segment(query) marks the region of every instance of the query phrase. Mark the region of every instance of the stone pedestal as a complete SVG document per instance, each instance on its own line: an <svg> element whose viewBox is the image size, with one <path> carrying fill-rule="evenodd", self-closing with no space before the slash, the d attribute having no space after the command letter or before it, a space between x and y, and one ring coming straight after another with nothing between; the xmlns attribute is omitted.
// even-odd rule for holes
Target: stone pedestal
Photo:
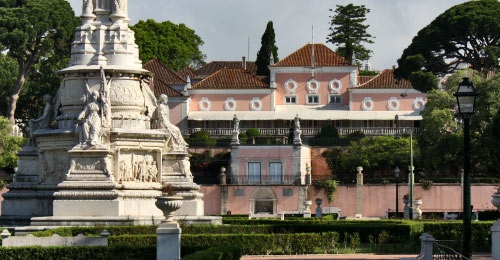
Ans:
<svg viewBox="0 0 500 260"><path fill-rule="evenodd" d="M493 225L490 230L491 230L492 238L492 250L491 248L492 255L492 259L495 260L500 260L500 220L499 218Z"/></svg>
<svg viewBox="0 0 500 260"><path fill-rule="evenodd" d="M363 181L363 176L362 172L363 168L361 167L357 167L357 171L358 171L357 175L356 190L356 211L355 218L362 218L362 201Z"/></svg>
<svg viewBox="0 0 500 260"><path fill-rule="evenodd" d="M181 258L180 252L181 240L181 230L178 224L174 222L170 222L168 223L164 223L160 224L156 230L157 238L157 260L177 260Z"/></svg>

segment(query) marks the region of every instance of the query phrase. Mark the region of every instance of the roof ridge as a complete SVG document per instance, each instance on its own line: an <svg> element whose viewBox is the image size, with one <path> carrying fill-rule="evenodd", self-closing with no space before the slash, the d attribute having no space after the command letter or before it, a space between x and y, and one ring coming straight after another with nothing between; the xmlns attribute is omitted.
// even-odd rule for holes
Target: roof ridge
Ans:
<svg viewBox="0 0 500 260"><path fill-rule="evenodd" d="M167 83L160 78L158 78L158 81L162 82L164 85L175 92L176 92L181 95L183 94L181 92L176 90L173 88Z"/></svg>
<svg viewBox="0 0 500 260"><path fill-rule="evenodd" d="M173 77L178 77L176 78L182 81L182 82L187 83L186 80L182 79L178 74L177 76L177 73L170 69L164 64L154 57L152 59L143 65L144 66L149 63L153 61L155 61L159 64L165 69L173 75L175 76Z"/></svg>
<svg viewBox="0 0 500 260"><path fill-rule="evenodd" d="M193 89L197 87L195 86L202 84L200 83L204 82L213 77L219 73L223 70L227 69L226 68L222 68L217 71L211 74L207 77L198 82L192 86Z"/></svg>
<svg viewBox="0 0 500 260"><path fill-rule="evenodd" d="M388 69L384 69L377 75L376 75L364 83L357 86L358 87L359 87L363 86L371 82L372 81L373 81L379 77L381 77L385 71L390 70ZM361 76L360 74L359 76Z"/></svg>
<svg viewBox="0 0 500 260"><path fill-rule="evenodd" d="M301 50L307 46L312 44L310 43L308 43L304 45L282 59L272 66L278 66L282 61L287 59L288 58Z"/></svg>

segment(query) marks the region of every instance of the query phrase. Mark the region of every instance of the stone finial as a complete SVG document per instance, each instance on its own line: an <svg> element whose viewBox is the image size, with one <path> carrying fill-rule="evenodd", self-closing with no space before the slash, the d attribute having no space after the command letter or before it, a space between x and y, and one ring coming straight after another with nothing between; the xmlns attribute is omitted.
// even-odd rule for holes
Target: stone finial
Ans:
<svg viewBox="0 0 500 260"><path fill-rule="evenodd" d="M100 236L106 238L110 236L110 234L105 228L100 234Z"/></svg>
<svg viewBox="0 0 500 260"><path fill-rule="evenodd" d="M3 239L5 239L11 236L11 233L6 229L5 229L0 233L0 237Z"/></svg>

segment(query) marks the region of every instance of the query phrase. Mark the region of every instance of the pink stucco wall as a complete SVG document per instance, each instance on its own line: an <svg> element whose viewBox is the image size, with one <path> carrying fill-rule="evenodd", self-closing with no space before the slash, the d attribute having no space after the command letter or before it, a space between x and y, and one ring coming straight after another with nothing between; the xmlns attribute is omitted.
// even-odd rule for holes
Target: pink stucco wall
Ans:
<svg viewBox="0 0 500 260"><path fill-rule="evenodd" d="M228 186L228 210L232 212L232 214L248 214L250 210L250 201L255 192L263 186ZM298 211L298 200L299 186L265 186L271 189L274 193L278 202L277 207L277 211ZM293 196L283 196L283 188L293 188ZM244 196L234 196L234 189L244 189Z"/></svg>
<svg viewBox="0 0 500 260"><path fill-rule="evenodd" d="M352 93L352 111L362 111L362 102L365 97L369 97L373 100L374 104L372 111L388 111L388 102L391 97L397 97L400 104L398 111L413 111L413 103L416 97L423 97L426 103L427 98L425 97L428 95L421 93L418 94L414 93L410 93L404 98L400 96L400 93Z"/></svg>
<svg viewBox="0 0 500 260"><path fill-rule="evenodd" d="M238 153L238 158L239 176L247 176L247 168L248 162L261 162L261 176L269 176L269 162L281 162L282 164L283 176L289 176L293 175L293 146L269 146L264 149L260 146L240 146Z"/></svg>
<svg viewBox="0 0 500 260"><path fill-rule="evenodd" d="M286 81L291 79L297 82L297 88L294 94L298 97L297 104L306 105L306 95L310 93L307 89L307 83L311 78L311 73L276 73L276 88L277 86L276 104L281 105L285 104L284 97L288 94L284 86ZM342 96L342 104L349 104L347 92L350 82L349 73L315 73L314 77L320 84L318 92L320 96L320 105L328 104L328 98L330 93L329 84L330 80L337 79L342 83L342 87L340 93Z"/></svg>
<svg viewBox="0 0 500 260"><path fill-rule="evenodd" d="M426 191L419 185L415 185L415 198L420 197L423 202L421 209L425 212L459 212L462 210L461 193L461 185L440 185L434 184L430 190ZM388 208L395 212L395 185L364 185L363 190L362 215L368 217L384 217ZM309 192L309 199L314 201L317 197L323 200L323 206L333 206L340 207L344 216L354 216L356 212L356 185L339 186L332 203L328 203L325 194L321 191L317 193L313 187ZM491 196L496 190L496 186L492 185L473 185L471 188L471 203L474 207L474 211L478 211L491 210L495 209L491 202ZM399 186L399 211L402 212L404 207L402 200L403 196L408 193L408 186ZM316 209L315 203L310 209L314 213Z"/></svg>
<svg viewBox="0 0 500 260"><path fill-rule="evenodd" d="M168 104L170 111L169 110L170 119L171 123L177 126L178 127L180 127L180 123L182 120L182 103L180 102L169 101Z"/></svg>
<svg viewBox="0 0 500 260"><path fill-rule="evenodd" d="M230 97L234 98L236 105L235 111L251 111L250 106L250 101L252 101L254 97L258 97L262 102L262 106L261 111L271 111L271 94L234 94L226 93L230 90L221 90L221 94L191 94L191 98L190 111L200 111L199 106L199 102L202 98L206 97L210 102L211 106L210 111L226 111L224 108L225 101Z"/></svg>
<svg viewBox="0 0 500 260"><path fill-rule="evenodd" d="M221 207L221 186L215 185L211 185L213 186L201 186L200 188L200 192L204 195L203 199L204 203L204 214L207 215L220 215Z"/></svg>

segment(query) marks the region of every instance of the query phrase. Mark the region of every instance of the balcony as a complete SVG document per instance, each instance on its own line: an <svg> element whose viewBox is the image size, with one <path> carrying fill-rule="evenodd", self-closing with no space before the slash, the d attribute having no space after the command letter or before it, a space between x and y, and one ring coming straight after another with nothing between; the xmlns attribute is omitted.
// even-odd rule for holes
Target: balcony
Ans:
<svg viewBox="0 0 500 260"><path fill-rule="evenodd" d="M337 129L340 135L347 135L351 134L355 132L361 132L368 136L384 136L382 135L392 136L409 134L412 128L410 127L401 127L397 128L391 127L338 127ZM184 134L188 135L202 130L207 131L213 136L228 136L232 135L233 128L192 128L184 130ZM278 136L288 136L290 129L288 128L257 128L263 135ZM315 136L320 132L321 128L301 128L302 134L304 136ZM240 129L240 133L246 132L247 128ZM414 133L418 132L418 128L413 128Z"/></svg>
<svg viewBox="0 0 500 260"><path fill-rule="evenodd" d="M300 184L300 178L296 176L284 175L286 176L278 175L249 175L237 176L233 175L232 174L230 184L247 185L287 185Z"/></svg>

